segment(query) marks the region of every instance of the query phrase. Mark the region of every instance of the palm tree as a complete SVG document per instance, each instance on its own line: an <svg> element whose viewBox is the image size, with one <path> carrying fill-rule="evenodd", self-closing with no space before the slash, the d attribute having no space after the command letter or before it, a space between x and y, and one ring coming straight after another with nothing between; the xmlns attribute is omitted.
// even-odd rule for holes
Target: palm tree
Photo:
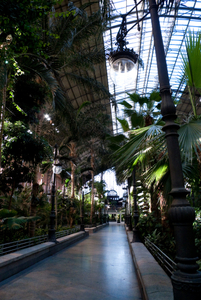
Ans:
<svg viewBox="0 0 201 300"><path fill-rule="evenodd" d="M78 133L79 127L77 120L78 120L80 109L86 104L80 105L76 112L70 101L69 95L65 90L63 79L65 77L71 82L75 82L79 86L83 86L87 90L93 91L104 97L110 97L108 90L94 78L95 65L101 62L105 61L105 54L104 49L97 45L103 31L103 19L100 10L88 16L84 9L89 5L79 8L75 7L71 2L68 8L68 12L65 16L55 17L53 16L51 20L49 30L51 34L45 37L47 48L44 50L47 55L47 59L41 59L46 68L51 71L59 84L61 90L65 91L65 99L68 104L61 108L63 114L67 120L69 131L65 140L65 144L67 142L71 157L76 157L76 144L80 136ZM71 163L72 187L71 197L74 197L74 181L73 177L75 167L72 161ZM95 42L95 46L92 47L91 42L92 38ZM37 55L33 55L33 59L37 59ZM79 118L79 124L81 119Z"/></svg>
<svg viewBox="0 0 201 300"><path fill-rule="evenodd" d="M62 93L65 89L63 85L62 78L64 75L78 84L83 84L86 88L94 90L98 93L108 97L110 95L106 88L94 79L93 75L94 69L94 65L104 60L105 60L104 49L97 46L89 47L92 36L97 40L102 32L102 20L100 12L96 12L91 16L87 16L83 8L78 9L70 3L68 13L63 16L56 17L56 13L52 18L48 30L42 33L41 38L46 45L43 48L43 56L39 55L35 52L24 53L17 56L16 60L22 71L34 74L37 81L45 82L51 89L51 93L53 96L53 106L58 107L58 104L62 103L58 108L63 109L63 103L64 98ZM65 93L65 101L69 103L65 107L69 119L74 123L72 111L74 110L70 102L69 96ZM38 192L37 177L37 166L35 173L35 179L33 183L33 198L36 198ZM73 156L75 147L73 140L69 144L71 153ZM37 135L40 135L40 123L36 128ZM47 19L43 19L44 23L48 27ZM73 170L74 166L71 161L71 167ZM72 186L74 181L72 179Z"/></svg>
<svg viewBox="0 0 201 300"><path fill-rule="evenodd" d="M91 173L92 186L91 199L91 223L93 218L94 208L94 189L93 185L94 179L94 175L96 171L96 161L97 153L98 149L103 148L107 149L104 140L106 135L111 130L107 128L111 123L109 116L104 112L105 108L101 105L85 102L80 107L76 113L74 110L68 119L68 109L64 113L63 124L65 124L64 129L66 132L66 136L60 145L60 150L62 154L74 158L74 162L71 162L71 198L73 199L75 195L74 193L75 189L75 168L80 168L82 170L87 168ZM75 160L77 166L75 167Z"/></svg>
<svg viewBox="0 0 201 300"><path fill-rule="evenodd" d="M159 187L163 188L165 197L167 200L167 195L170 190L169 168L166 145L162 128L163 123L159 122L155 124L130 131L130 138L124 146L116 151L115 156L119 168L127 169L132 168L133 164L140 162L142 167L144 163L146 167L144 173L145 179L150 185L154 182L155 187ZM196 36L196 37L189 34L186 45L186 49L187 55L183 55L184 69L184 74L181 78L185 78L188 87L190 100L192 105L193 117L191 114L186 120L182 120L181 128L178 130L179 136L179 142L181 151L181 155L183 163L183 168L184 176L187 180L195 174L194 167L190 167L195 164L195 158L200 162L200 145L201 123L199 118L197 115L195 102L200 88L199 75L199 62L201 58L200 35ZM151 159L153 163L150 164Z"/></svg>
<svg viewBox="0 0 201 300"><path fill-rule="evenodd" d="M41 59L43 57L39 55L40 60L38 59L33 60L33 55L40 53L41 55L44 45L39 34L42 31L40 27L43 22L43 18L49 14L49 12L56 1L44 1L38 5L37 1L32 2L24 0L23 9L17 2L9 1L2 1L0 7L1 23L0 46L0 68L1 72L0 83L0 165L1 163L1 148L5 115L6 102L10 96L17 109L23 111L15 102L14 97L15 81L25 72L32 73L32 80L37 80L39 77L44 83L48 85L53 96L53 99L58 90L58 85L51 72L44 64ZM8 18L10 22L6 22ZM31 53L32 58L29 57Z"/></svg>

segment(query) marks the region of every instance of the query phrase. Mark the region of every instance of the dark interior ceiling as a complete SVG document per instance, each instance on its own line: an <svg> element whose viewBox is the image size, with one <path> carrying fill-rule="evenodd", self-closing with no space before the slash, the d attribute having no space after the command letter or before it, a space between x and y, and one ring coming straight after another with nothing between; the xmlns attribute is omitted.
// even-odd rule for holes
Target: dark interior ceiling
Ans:
<svg viewBox="0 0 201 300"><path fill-rule="evenodd" d="M66 74L69 70L63 69L60 75L64 89L70 100L76 110L83 102L88 101L95 103L100 103L106 106L108 114L111 114L110 105L110 101L109 97L104 98L99 95L94 93L89 89L80 85L78 85L67 77ZM95 66L95 72L89 74L93 78L104 85L108 89L107 71L105 62ZM100 5L96 2L85 0L81 1L73 1L75 6L79 7L89 2L93 2L93 4L86 9L87 14L90 15L98 10ZM66 11L69 1L64 0L62 4L56 7L56 11L61 12ZM103 47L104 41L103 43L103 37L94 43L90 41L89 47L94 47L95 45L99 47Z"/></svg>

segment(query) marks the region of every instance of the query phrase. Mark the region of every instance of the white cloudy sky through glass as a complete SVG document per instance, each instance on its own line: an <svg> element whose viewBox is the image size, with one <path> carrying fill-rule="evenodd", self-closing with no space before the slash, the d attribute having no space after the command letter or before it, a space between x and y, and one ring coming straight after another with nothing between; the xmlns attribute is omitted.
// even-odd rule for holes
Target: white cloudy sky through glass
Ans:
<svg viewBox="0 0 201 300"><path fill-rule="evenodd" d="M185 52L185 39L188 34L189 30L196 32L200 30L201 18L201 0L197 1L176 1L180 3L178 10L167 13L164 9L160 12L160 22L166 56L169 78L173 97L178 101L179 101L186 84L181 84L182 68L182 63L181 52ZM128 32L126 39L129 43L126 47L133 48L136 53L138 53L144 64L144 68L139 67L138 70L137 77L135 76L132 81L127 84L119 84L115 85L110 78L109 63L107 60L108 82L110 91L117 103L117 113L116 114L113 106L112 110L114 129L114 133L122 131L120 124L115 117L124 118L122 107L122 105L118 105L118 103L124 100L129 101L127 93L137 92L141 95L148 95L154 89L159 88L157 69L150 16L149 14L142 23L140 23L141 30L139 32L136 26ZM112 15L117 17L111 22L108 30L105 32L104 39L106 49L115 49L116 37L122 18L119 16L128 12L134 5L134 0L123 1L113 0L114 5ZM127 16L127 30L133 25L136 20L136 13L134 9L133 13ZM139 9L139 16L142 16L142 5ZM110 182L114 182L113 178Z"/></svg>

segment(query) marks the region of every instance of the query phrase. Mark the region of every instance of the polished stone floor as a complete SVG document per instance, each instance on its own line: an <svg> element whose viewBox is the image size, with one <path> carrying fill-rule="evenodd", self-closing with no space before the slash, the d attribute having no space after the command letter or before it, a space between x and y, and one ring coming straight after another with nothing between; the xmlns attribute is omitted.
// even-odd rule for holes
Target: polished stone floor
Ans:
<svg viewBox="0 0 201 300"><path fill-rule="evenodd" d="M110 223L110 225L69 247L0 283L0 300L47 300L51 299L58 300L117 300L121 299L130 300L139 300L141 298L135 271L132 260L123 223L119 224L115 223Z"/></svg>

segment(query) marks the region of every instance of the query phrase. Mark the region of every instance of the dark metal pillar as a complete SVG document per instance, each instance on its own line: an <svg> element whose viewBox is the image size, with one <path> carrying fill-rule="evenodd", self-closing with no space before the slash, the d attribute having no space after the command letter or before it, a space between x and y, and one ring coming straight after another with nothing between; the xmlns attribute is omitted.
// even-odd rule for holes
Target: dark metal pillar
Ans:
<svg viewBox="0 0 201 300"><path fill-rule="evenodd" d="M133 177L133 191L134 207L134 212L133 216L134 222L133 234L133 238L132 243L136 242L140 242L139 233L137 226L139 219L138 208L137 201L137 197L136 180L136 176L135 171L136 173L135 167L134 167L132 175Z"/></svg>
<svg viewBox="0 0 201 300"><path fill-rule="evenodd" d="M125 204L125 223L127 227L128 225L128 217L127 210L128 202L126 199Z"/></svg>
<svg viewBox="0 0 201 300"><path fill-rule="evenodd" d="M82 192L82 196L81 211L81 218L80 231L85 231L84 220L84 189Z"/></svg>
<svg viewBox="0 0 201 300"><path fill-rule="evenodd" d="M51 202L51 206L50 221L50 225L48 235L48 241L57 243L55 235L55 189L56 175L53 171L53 181L52 185ZM55 149L54 162L56 161L57 153L57 145L55 145Z"/></svg>
<svg viewBox="0 0 201 300"><path fill-rule="evenodd" d="M174 230L176 242L176 256L178 271L173 273L172 280L174 295L174 300L196 300L200 299L201 291L201 273L197 271L199 266L196 264L197 256L196 258L195 244L192 224L195 218L195 214L194 210L186 199L187 191L184 187L181 160L178 139L178 135L177 131L179 127L174 121L176 118L176 110L171 95L170 87L165 56L156 3L155 0L149 0L152 25L157 62L158 71L162 101L162 105L161 110L165 124L163 128L166 134L167 147L168 151L170 172L172 187L171 194L173 197L173 201L169 213L170 220L174 226Z"/></svg>
<svg viewBox="0 0 201 300"><path fill-rule="evenodd" d="M127 185L127 213L128 211L127 218L127 226L129 231L132 231L132 224L131 209L131 205L129 199L129 185Z"/></svg>

